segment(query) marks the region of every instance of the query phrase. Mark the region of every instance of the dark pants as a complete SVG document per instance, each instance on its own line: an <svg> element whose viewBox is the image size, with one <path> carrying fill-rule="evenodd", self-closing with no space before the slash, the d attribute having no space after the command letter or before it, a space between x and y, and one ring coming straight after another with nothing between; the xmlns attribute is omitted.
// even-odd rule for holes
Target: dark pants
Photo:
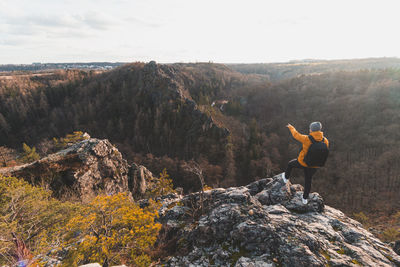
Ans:
<svg viewBox="0 0 400 267"><path fill-rule="evenodd" d="M305 199L307 199L311 189L311 183L312 177L315 173L317 170L317 168L308 168L303 166L299 163L297 159L292 159L294 160L289 161L285 174L286 179L290 179L291 172L293 168L299 168L304 170L305 182L303 197Z"/></svg>

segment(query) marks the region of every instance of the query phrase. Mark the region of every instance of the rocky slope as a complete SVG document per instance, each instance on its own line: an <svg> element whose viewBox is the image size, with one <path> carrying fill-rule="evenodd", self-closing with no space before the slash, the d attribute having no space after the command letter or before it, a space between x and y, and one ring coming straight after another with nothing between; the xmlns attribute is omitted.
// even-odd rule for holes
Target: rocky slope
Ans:
<svg viewBox="0 0 400 267"><path fill-rule="evenodd" d="M76 199L84 201L88 201L101 192L108 194L114 194L120 192L131 192L134 197L139 197L146 191L147 185L153 178L152 173L142 166L134 164L129 165L118 150L107 139L103 140L92 138L76 143L65 149L34 162L14 167L0 169L0 175L21 177L33 184L37 184L49 187L54 193L56 197L64 199Z"/></svg>
<svg viewBox="0 0 400 267"><path fill-rule="evenodd" d="M169 242L167 249L173 256L165 260L165 266L318 266L400 266L400 257L388 246L362 227L360 223L346 216L342 212L326 205L318 193L311 194L309 203L305 206L301 201L302 187L298 185L286 184L279 178L270 178L257 181L243 187L220 188L185 196L172 195L165 199L164 205L160 212L160 220L164 226L163 238Z"/></svg>

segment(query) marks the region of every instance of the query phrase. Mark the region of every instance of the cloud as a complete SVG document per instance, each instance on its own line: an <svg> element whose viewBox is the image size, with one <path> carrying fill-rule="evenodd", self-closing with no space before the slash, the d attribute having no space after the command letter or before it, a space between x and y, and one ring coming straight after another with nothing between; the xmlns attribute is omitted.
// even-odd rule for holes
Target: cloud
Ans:
<svg viewBox="0 0 400 267"><path fill-rule="evenodd" d="M15 16L10 16L3 18L2 24L7 26L9 35L10 34L34 35L39 31L55 29L59 29L60 31L71 30L76 30L80 29L105 31L110 29L117 24L118 21L113 19L113 18L100 13L92 12L74 15L68 14L60 16L54 15L37 15Z"/></svg>
<svg viewBox="0 0 400 267"><path fill-rule="evenodd" d="M4 31L2 31L8 35L15 36L32 36L36 35L40 33L39 29L36 28L28 25L29 26L21 25L11 25L7 24L9 25L3 25L2 28L4 28Z"/></svg>
<svg viewBox="0 0 400 267"><path fill-rule="evenodd" d="M76 18L80 25L85 25L97 30L107 30L118 24L119 20L103 13L95 12L91 11L84 14L85 15L81 15L73 16Z"/></svg>
<svg viewBox="0 0 400 267"><path fill-rule="evenodd" d="M46 37L53 39L67 38L68 39L74 38L77 39L87 38L96 36L95 34L90 31L85 31L77 29L61 29L63 30L51 31L47 31L46 33Z"/></svg>
<svg viewBox="0 0 400 267"><path fill-rule="evenodd" d="M12 46L12 47L25 45L27 41L25 38L21 38L18 37L14 38L7 38L3 39L3 37L0 41L0 46Z"/></svg>
<svg viewBox="0 0 400 267"><path fill-rule="evenodd" d="M43 15L9 16L0 19L0 31L1 29L0 44L3 48L5 46L12 47L10 46L20 47L25 44L26 46L31 45L44 45L52 47L58 43L66 43L71 42L75 43L93 38L97 36L107 36L118 23L118 21L109 16L100 13L92 12L88 12L83 14L65 14L61 16L51 15Z"/></svg>
<svg viewBox="0 0 400 267"><path fill-rule="evenodd" d="M134 17L129 17L124 19L124 22L136 24L140 24L140 25L153 28L157 28L162 26L164 24L153 21L147 21Z"/></svg>

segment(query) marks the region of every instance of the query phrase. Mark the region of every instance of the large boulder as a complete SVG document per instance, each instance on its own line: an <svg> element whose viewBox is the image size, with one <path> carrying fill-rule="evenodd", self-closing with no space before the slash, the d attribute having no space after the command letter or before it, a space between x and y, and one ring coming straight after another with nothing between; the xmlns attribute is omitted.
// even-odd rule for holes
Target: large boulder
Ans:
<svg viewBox="0 0 400 267"><path fill-rule="evenodd" d="M146 190L149 188L149 183L150 183L154 180L153 174L145 167L134 163L130 166L129 173L129 178L128 182L129 186L129 189L133 194L135 198L139 198L145 195Z"/></svg>
<svg viewBox="0 0 400 267"><path fill-rule="evenodd" d="M100 193L109 194L114 194L120 192L129 192L138 197L146 191L146 180L151 179L152 175L145 167L134 164L130 166L115 146L113 146L107 139L103 140L91 138L80 142L76 143L65 149L34 162L14 167L0 169L0 175L20 177L34 184L49 187L53 192L55 197L62 199L88 201Z"/></svg>
<svg viewBox="0 0 400 267"><path fill-rule="evenodd" d="M220 188L188 195L169 198L160 210L160 220L163 224L164 236L168 236L169 250L173 255L164 261L165 266L308 266L400 266L400 257L388 246L362 227L360 223L346 216L340 211L325 205L321 196L316 193L310 194L308 205L301 202L302 186L286 184L278 177L260 180L243 187Z"/></svg>

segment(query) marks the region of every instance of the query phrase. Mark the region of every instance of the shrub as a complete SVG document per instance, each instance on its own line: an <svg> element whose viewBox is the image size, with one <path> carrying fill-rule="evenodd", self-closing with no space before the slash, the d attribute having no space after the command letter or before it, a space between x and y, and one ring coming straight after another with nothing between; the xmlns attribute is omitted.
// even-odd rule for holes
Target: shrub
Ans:
<svg viewBox="0 0 400 267"><path fill-rule="evenodd" d="M150 208L142 209L136 204L124 193L120 193L112 196L98 196L87 206L85 210L70 221L66 227L65 245L74 247L69 252L67 259L63 264L66 266L73 266L90 262L101 262L106 265L123 263L128 264L133 264L141 266L148 266L150 259L145 253L155 242L161 226L153 220L158 216L157 210Z"/></svg>
<svg viewBox="0 0 400 267"><path fill-rule="evenodd" d="M153 198L159 196L167 194L176 192L173 188L173 184L172 179L170 179L168 174L165 168L164 168L162 172L160 174L159 178L154 178L151 185L148 186L150 187L148 191L149 192L146 192L147 197Z"/></svg>
<svg viewBox="0 0 400 267"><path fill-rule="evenodd" d="M12 177L4 177L0 176L0 264L6 264L11 265L20 260L29 260L30 255L36 256L41 253L45 253L60 245L60 240L64 230L63 227L67 222L79 209L79 205L67 202L63 203L50 197L51 192L42 188L32 186L25 181ZM17 255L20 250L25 250L24 255ZM14 241L18 239L19 245Z"/></svg>
<svg viewBox="0 0 400 267"><path fill-rule="evenodd" d="M354 213L353 215L354 219L358 221L362 224L363 224L364 227L369 227L369 219L362 211L358 213Z"/></svg>
<svg viewBox="0 0 400 267"><path fill-rule="evenodd" d="M67 147L69 145L77 142L82 141L89 138L89 136L80 131L76 131L71 134L67 134L64 138L56 139L58 138L53 138L53 142L56 149L63 149Z"/></svg>
<svg viewBox="0 0 400 267"><path fill-rule="evenodd" d="M394 227L389 227L380 235L380 239L385 242L392 242L398 240L399 236L400 238L400 233L398 229Z"/></svg>
<svg viewBox="0 0 400 267"><path fill-rule="evenodd" d="M19 159L21 162L26 163L32 162L38 160L40 157L38 153L36 152L36 148L34 147L30 148L27 144L23 143L23 152Z"/></svg>

